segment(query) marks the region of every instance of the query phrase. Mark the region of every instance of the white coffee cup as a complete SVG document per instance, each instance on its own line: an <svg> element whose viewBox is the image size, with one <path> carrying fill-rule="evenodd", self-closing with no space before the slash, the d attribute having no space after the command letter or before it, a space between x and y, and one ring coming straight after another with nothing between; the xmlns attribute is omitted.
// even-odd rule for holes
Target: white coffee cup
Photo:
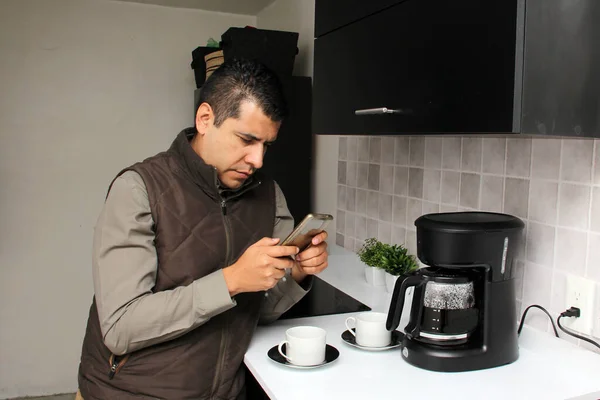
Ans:
<svg viewBox="0 0 600 400"><path fill-rule="evenodd" d="M310 326L298 326L286 330L286 339L281 342L278 347L278 352L291 363L300 366L311 366L320 364L325 361L326 337L326 331L321 328ZM282 349L283 344L286 344L285 355Z"/></svg>
<svg viewBox="0 0 600 400"><path fill-rule="evenodd" d="M391 332L386 329L387 314L374 312L365 312L353 317L348 317L345 322L348 331L354 335L356 339L356 343L361 346L370 347L383 347L389 345L391 342ZM356 333L352 330L349 324L350 321L354 321L356 328L355 327Z"/></svg>

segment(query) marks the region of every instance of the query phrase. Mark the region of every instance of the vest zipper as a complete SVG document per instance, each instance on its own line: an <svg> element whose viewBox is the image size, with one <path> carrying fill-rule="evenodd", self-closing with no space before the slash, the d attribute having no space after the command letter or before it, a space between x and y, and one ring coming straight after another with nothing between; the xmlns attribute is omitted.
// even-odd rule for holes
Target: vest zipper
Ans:
<svg viewBox="0 0 600 400"><path fill-rule="evenodd" d="M129 354L125 355L119 362L117 357L113 354L112 353L109 359L110 370L108 376L111 380L114 378L115 374L119 372L123 366L127 361L129 357Z"/></svg>
<svg viewBox="0 0 600 400"><path fill-rule="evenodd" d="M261 181L257 181L257 182L248 186L240 191L235 193L227 199L221 197L220 205L221 209L225 231L226 247L226 254L224 266L225 267L229 266L232 257L231 253L230 232L230 228L229 221L227 217L227 201L235 198L240 196L246 192L255 188L261 184Z"/></svg>
<svg viewBox="0 0 600 400"><path fill-rule="evenodd" d="M226 253L224 267L230 266L229 265L231 257L230 228L229 223L227 216L227 207L226 200L222 198L221 203L221 209L224 226L226 243Z"/></svg>
<svg viewBox="0 0 600 400"><path fill-rule="evenodd" d="M227 325L224 325L221 331L221 337L218 360L215 369L215 374L213 379L212 392L211 398L214 398L219 386L220 379L224 362L227 336ZM221 197L221 203L220 203L225 233L226 247L226 253L224 267L229 265L231 257L230 228L227 213L227 200Z"/></svg>
<svg viewBox="0 0 600 400"><path fill-rule="evenodd" d="M231 256L232 248L231 250L230 229L229 220L227 216L227 200L230 200L240 196L244 193L260 185L262 181L259 181L254 184L248 186L242 190L235 193L227 199L221 197L220 207L225 231L226 247L226 254L224 267L227 267L231 261L232 255ZM221 338L218 358L213 381L211 398L213 398L218 389L224 363L225 353L227 346L228 331L227 320L226 318L221 333Z"/></svg>
<svg viewBox="0 0 600 400"><path fill-rule="evenodd" d="M108 377L112 380L116 372L117 366L118 368L118 363L114 362L113 362L111 366L110 371Z"/></svg>

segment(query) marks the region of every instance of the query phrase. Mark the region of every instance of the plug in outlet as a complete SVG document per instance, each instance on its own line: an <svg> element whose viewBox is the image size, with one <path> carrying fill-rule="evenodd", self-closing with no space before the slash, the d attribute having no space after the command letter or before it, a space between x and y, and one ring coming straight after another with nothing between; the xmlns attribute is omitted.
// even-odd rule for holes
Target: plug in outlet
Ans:
<svg viewBox="0 0 600 400"><path fill-rule="evenodd" d="M581 309L581 316L578 318L565 318L561 319L561 323L566 327L574 331L591 336L594 323L595 282L579 277L568 275L567 277L565 310L572 306Z"/></svg>

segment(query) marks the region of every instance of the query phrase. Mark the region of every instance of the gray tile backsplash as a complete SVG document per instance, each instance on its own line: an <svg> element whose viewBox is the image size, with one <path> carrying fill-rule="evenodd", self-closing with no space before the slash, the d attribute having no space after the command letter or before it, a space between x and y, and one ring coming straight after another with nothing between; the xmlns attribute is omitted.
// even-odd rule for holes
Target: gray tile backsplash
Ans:
<svg viewBox="0 0 600 400"><path fill-rule="evenodd" d="M409 151L409 161L411 166L420 167L424 167L425 149L425 138L421 137L414 137L410 138Z"/></svg>
<svg viewBox="0 0 600 400"><path fill-rule="evenodd" d="M461 166L463 171L474 172L481 172L482 148L482 138L475 138L467 137L462 140L462 153Z"/></svg>
<svg viewBox="0 0 600 400"><path fill-rule="evenodd" d="M504 180L501 176L486 175L481 176L481 190L480 209L483 210L493 212L502 212L502 205L504 186Z"/></svg>
<svg viewBox="0 0 600 400"><path fill-rule="evenodd" d="M530 177L531 157L531 139L508 139L506 149L506 176L525 177Z"/></svg>
<svg viewBox="0 0 600 400"><path fill-rule="evenodd" d="M482 172L500 175L504 175L505 171L506 151L506 138L483 138L483 157Z"/></svg>
<svg viewBox="0 0 600 400"><path fill-rule="evenodd" d="M505 180L504 203L504 212L526 219L528 216L528 209L529 191L530 181L525 179L506 177Z"/></svg>
<svg viewBox="0 0 600 400"><path fill-rule="evenodd" d="M556 224L557 214L558 182L533 179L530 184L530 190L529 219L533 221L554 225Z"/></svg>
<svg viewBox="0 0 600 400"><path fill-rule="evenodd" d="M532 164L531 175L534 179L538 178L545 179L558 180L559 178L561 153L561 139L545 139L543 140L532 140Z"/></svg>
<svg viewBox="0 0 600 400"><path fill-rule="evenodd" d="M591 177L593 150L593 146L590 145L591 142L581 141L567 141L563 143L563 148L561 158L561 180L566 181L572 181L586 183L591 183ZM569 162L569 160L578 160L578 163Z"/></svg>
<svg viewBox="0 0 600 400"><path fill-rule="evenodd" d="M598 302L600 306L600 140L570 139L474 137L339 137L337 205L336 243L356 252L368 237L376 237L385 242L404 244L412 253L416 253L416 236L414 220L424 213L475 210L502 212L519 216L526 224L521 251L516 264L517 301L522 309L533 303L545 306L555 317L563 311L567 276L572 275L582 276L597 282ZM543 330L552 329L544 313L531 312L525 323Z"/></svg>
<svg viewBox="0 0 600 400"><path fill-rule="evenodd" d="M481 176L480 174L470 173L461 173L460 181L461 180L460 186L459 201L459 205L466 208L477 209L479 204L479 200Z"/></svg>
<svg viewBox="0 0 600 400"><path fill-rule="evenodd" d="M375 163L380 163L381 161L381 138L375 137L371 138L370 139L370 157L369 161Z"/></svg>
<svg viewBox="0 0 600 400"><path fill-rule="evenodd" d="M420 168L409 168L408 195L409 197L422 198L423 196L423 188L424 170Z"/></svg>

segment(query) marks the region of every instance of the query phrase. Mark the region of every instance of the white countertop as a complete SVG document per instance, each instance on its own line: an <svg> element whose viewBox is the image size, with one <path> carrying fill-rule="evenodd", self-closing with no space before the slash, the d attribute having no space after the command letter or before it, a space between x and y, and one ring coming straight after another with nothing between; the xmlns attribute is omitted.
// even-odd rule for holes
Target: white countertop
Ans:
<svg viewBox="0 0 600 400"><path fill-rule="evenodd" d="M424 370L413 366L403 360L398 348L381 352L368 352L349 346L341 340L341 333L346 329L343 321L354 313L329 316L311 317L278 321L270 325L258 328L245 358L246 365L272 400L305 399L390 399L405 398L459 400L478 399L511 399L567 399L596 392L581 399L600 399L600 355L576 346L566 341L525 326L519 339L520 358L512 364L485 370L455 373L443 373ZM276 364L267 357L268 350L284 339L286 328L300 325L310 325L322 327L327 330L327 343L341 351L339 359L324 367L308 370L293 369ZM356 255L336 246L330 246L329 266L319 277L377 311L387 313L391 297L383 287L373 287L365 282L363 265ZM408 319L408 313L404 311L399 330L405 326Z"/></svg>

